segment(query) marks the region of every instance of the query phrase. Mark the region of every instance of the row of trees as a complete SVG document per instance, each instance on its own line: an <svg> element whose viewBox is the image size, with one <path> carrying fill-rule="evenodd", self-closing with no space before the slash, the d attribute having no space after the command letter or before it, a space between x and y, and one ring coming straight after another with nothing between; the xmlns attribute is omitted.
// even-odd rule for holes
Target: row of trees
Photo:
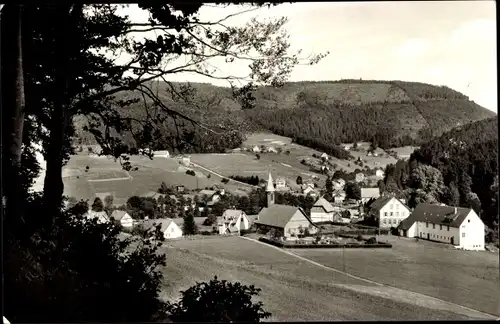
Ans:
<svg viewBox="0 0 500 324"><path fill-rule="evenodd" d="M198 302L197 295L213 291L205 285L195 287L189 296L184 295L178 308L159 299L165 256L157 250L159 245L137 238L136 248L131 247L131 239L123 241L118 236L119 228L112 224L100 225L78 219L86 211L86 204L77 204L68 211L62 209L63 193L62 168L72 153L75 130L73 120L78 115L88 120L83 130L90 132L102 149L102 153L116 157L126 170L132 169L127 153L136 153L130 148L154 148L156 143L181 150L189 148L195 136L207 138L213 134L225 133L224 125L208 125L167 105L149 86L148 82L161 79L169 86L169 75L186 72L215 78L209 63L212 58L223 57L231 61L249 61L252 81L257 84L281 85L301 59L289 51L289 45L281 30L287 19L279 18L261 22L257 19L240 26L229 26L223 16L219 21L204 21L197 15L203 3L138 3L138 10L144 10L149 18L147 22L135 21L121 10L123 5L105 4L5 4L1 11L2 163L6 186L2 186L4 215L4 269L5 316L14 322L80 322L151 321L164 320L169 314L174 320L221 321L258 320L269 315L248 300L255 291L238 285L233 289L216 281L209 285L219 292L224 288L231 307L224 301L210 313L198 311L208 306ZM43 193L33 194L28 191L40 171L35 156L35 146L38 142L42 146L46 167ZM119 95L132 91L138 92L144 115L131 115L126 108L138 103L138 99ZM188 88L171 90L176 94L175 100L186 102ZM224 137L205 145L219 146L230 140ZM128 61L116 60L117 56L126 57ZM156 36L147 36L154 29ZM130 134L132 140L120 135Z"/></svg>
<svg viewBox="0 0 500 324"><path fill-rule="evenodd" d="M251 176L247 177L243 176L234 175L229 177L232 179L241 182L256 186L258 186L261 180L260 180L258 176Z"/></svg>

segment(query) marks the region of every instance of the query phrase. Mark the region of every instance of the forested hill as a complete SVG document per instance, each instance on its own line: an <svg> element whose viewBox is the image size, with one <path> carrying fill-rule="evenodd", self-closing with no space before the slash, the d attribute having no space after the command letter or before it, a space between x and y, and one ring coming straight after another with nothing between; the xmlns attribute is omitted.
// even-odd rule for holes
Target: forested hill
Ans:
<svg viewBox="0 0 500 324"><path fill-rule="evenodd" d="M430 141L412 154L410 161L416 161L437 168L443 176L444 183L450 190L451 200L465 207L473 207L476 194L480 204L480 214L487 225L498 224L498 118L489 118L489 119L476 122L454 129Z"/></svg>
<svg viewBox="0 0 500 324"><path fill-rule="evenodd" d="M335 143L359 141L374 141L383 148L421 143L454 127L474 121L496 116L496 114L470 101L468 97L447 87L441 87L420 83L395 81L341 80L339 81L301 82L286 83L282 88L262 87L253 91L253 108L242 109L242 100L235 98L230 88L218 87L208 84L190 84L192 91L186 91L186 84L174 83L174 88L189 94L189 103L179 99L172 100L171 87L164 82L154 82L149 87L169 106L209 125L217 126L226 125L226 129L237 129L240 133L256 130L265 130L300 140L310 146L321 145L317 143ZM141 102L134 107L127 108L130 114L140 114L144 107ZM129 93L121 96L127 98L140 97L138 93ZM229 143L233 146L237 141L218 140L219 143ZM88 137L78 128L77 133L88 141ZM200 139L205 136L203 130L196 130ZM165 126L167 132L171 130L171 126ZM217 146L217 151L224 148Z"/></svg>

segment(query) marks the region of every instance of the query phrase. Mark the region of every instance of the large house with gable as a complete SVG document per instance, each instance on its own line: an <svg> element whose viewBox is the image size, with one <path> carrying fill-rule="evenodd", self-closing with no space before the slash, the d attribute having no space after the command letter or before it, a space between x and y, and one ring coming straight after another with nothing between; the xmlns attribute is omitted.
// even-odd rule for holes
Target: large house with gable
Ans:
<svg viewBox="0 0 500 324"><path fill-rule="evenodd" d="M410 215L410 209L400 200L394 197L380 197L372 202L369 207L368 218L374 219L378 223L379 228L383 228L388 229L393 227L397 227L400 223Z"/></svg>
<svg viewBox="0 0 500 324"><path fill-rule="evenodd" d="M484 250L485 246L485 226L483 222L472 208L466 208L419 203L409 217L402 222L398 228L400 235L406 237L415 237L450 244L456 247L468 250Z"/></svg>
<svg viewBox="0 0 500 324"><path fill-rule="evenodd" d="M302 208L288 205L275 204L275 190L270 172L266 189L267 195L267 206L261 210L255 222L256 226L259 231L265 232L275 229L281 236L288 237L299 234L307 228L311 234L317 232L317 228L306 214Z"/></svg>
<svg viewBox="0 0 500 324"><path fill-rule="evenodd" d="M220 218L218 216L217 225L217 229L220 235L230 234L235 233L240 233L241 230L248 230L251 224L248 217L245 212L241 210L227 209Z"/></svg>
<svg viewBox="0 0 500 324"><path fill-rule="evenodd" d="M334 213L335 210L331 203L327 201L324 197L320 197L311 208L310 218L313 223L328 222L329 222L333 221Z"/></svg>

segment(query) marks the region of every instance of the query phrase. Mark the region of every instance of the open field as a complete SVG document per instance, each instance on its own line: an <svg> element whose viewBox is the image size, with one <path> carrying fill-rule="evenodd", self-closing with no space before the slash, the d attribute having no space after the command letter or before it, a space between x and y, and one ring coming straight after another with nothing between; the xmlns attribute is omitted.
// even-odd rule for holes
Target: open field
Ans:
<svg viewBox="0 0 500 324"><path fill-rule="evenodd" d="M130 159L131 164L140 168L136 171L124 172L119 163L107 158L97 158L83 154L72 156L64 170L66 177L62 178L65 186L65 194L80 199L93 199L97 193L110 192L114 193L115 199L120 201L125 200L134 195L141 195L158 189L163 181L168 185L183 185L188 189L202 188L216 184L221 184L220 178L212 176L208 178L203 174L199 176L185 175L185 168L181 168L177 160L157 157L152 160L148 158L135 156ZM223 185L228 192L247 192L249 187L234 183ZM90 169L85 173L86 166Z"/></svg>
<svg viewBox="0 0 500 324"><path fill-rule="evenodd" d="M198 282L210 280L215 274L220 279L240 282L248 285L253 284L262 290L259 300L263 301L265 309L273 314L271 320L276 321L352 320L393 320L456 319L479 318L483 316L449 304L419 296L408 294L351 277L297 258L278 249L239 237L220 237L214 236L199 240L185 239L167 242L164 248L167 255L167 265L164 271L164 283L162 297L168 300L177 299L180 295L179 291L184 290Z"/></svg>
<svg viewBox="0 0 500 324"><path fill-rule="evenodd" d="M392 286L428 295L492 314L500 315L500 291L498 254L487 252L477 252L456 250L445 245L422 241L417 242L410 239L385 236L380 239L393 244L393 249L375 249L368 251L364 251L352 249L345 251L340 250L310 249L294 249L293 253L333 268L343 270L342 260L344 257L347 272L354 275Z"/></svg>

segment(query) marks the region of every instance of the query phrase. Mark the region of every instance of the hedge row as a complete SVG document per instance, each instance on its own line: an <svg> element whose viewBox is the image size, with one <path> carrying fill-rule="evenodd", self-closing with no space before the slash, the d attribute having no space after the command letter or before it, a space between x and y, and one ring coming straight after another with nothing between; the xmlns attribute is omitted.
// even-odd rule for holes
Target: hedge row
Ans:
<svg viewBox="0 0 500 324"><path fill-rule="evenodd" d="M283 248L392 248L392 245L388 243L366 244L284 244L264 237L260 237L259 241L278 247Z"/></svg>

